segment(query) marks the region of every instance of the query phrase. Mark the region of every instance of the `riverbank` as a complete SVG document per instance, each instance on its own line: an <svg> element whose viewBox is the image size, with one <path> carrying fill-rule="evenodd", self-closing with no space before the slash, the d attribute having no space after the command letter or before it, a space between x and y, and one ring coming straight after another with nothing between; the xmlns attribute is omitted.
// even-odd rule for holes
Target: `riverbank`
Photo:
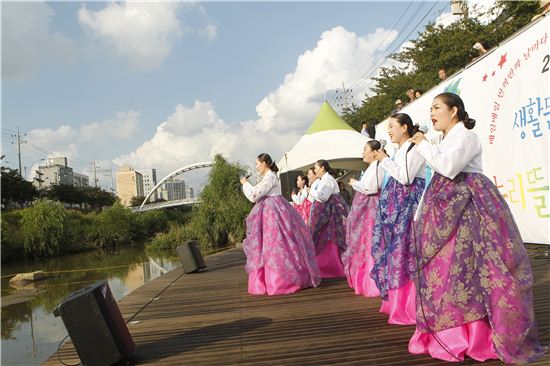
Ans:
<svg viewBox="0 0 550 366"><path fill-rule="evenodd" d="M29 260L40 258L54 257L87 250L102 248L109 248L146 243L157 235L166 231L173 226L183 226L192 216L191 209L185 208L169 210L153 211L137 214L117 203L98 212L83 212L66 208L58 202L44 200L28 208L2 212L2 263L6 264L24 260Z"/></svg>
<svg viewBox="0 0 550 366"><path fill-rule="evenodd" d="M125 245L117 248L108 248L69 254L52 258L2 265L1 333L2 337L2 365L22 364L27 365L38 365L45 361L57 348L58 343L67 333L61 319L53 317L53 309L71 293L101 280L107 280L117 301L145 283L180 265L180 261L174 251L150 251L143 245ZM49 273L47 278L16 288L10 286L9 279L13 273L29 272L39 270Z"/></svg>
<svg viewBox="0 0 550 366"><path fill-rule="evenodd" d="M128 328L136 345L132 358L133 365L180 365L184 364L209 365L310 365L328 364L349 365L381 364L388 365L440 365L440 361L421 355L410 355L407 350L408 341L414 332L414 326L394 326L387 324L387 315L379 313L380 299L355 296L344 279L324 280L319 288L304 290L292 295L278 296L252 296L247 293L247 276L244 270L245 258L242 249L236 248L206 257L207 269L199 273L184 275L181 269L176 269L165 275L142 286L123 298L118 304L125 320L133 319ZM536 258L535 252L529 251L535 277L535 314L541 333L550 327L550 276L547 259ZM80 362L69 341L61 348L60 357L66 363L74 364ZM55 353L45 362L46 366L61 365ZM550 363L550 354L531 365L541 366ZM540 337L543 344L550 344L550 333L546 332ZM498 360L483 363L488 366L505 365ZM466 360L463 364L476 364L471 360Z"/></svg>

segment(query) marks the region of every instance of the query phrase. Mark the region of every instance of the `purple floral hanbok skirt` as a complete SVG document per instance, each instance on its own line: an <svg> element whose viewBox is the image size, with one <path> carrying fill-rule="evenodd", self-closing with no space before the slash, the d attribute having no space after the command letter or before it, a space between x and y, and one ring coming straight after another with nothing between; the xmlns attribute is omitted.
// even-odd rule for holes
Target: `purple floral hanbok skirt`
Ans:
<svg viewBox="0 0 550 366"><path fill-rule="evenodd" d="M342 261L349 286L355 290L355 294L370 297L376 297L380 295L379 291L374 281L369 275L374 265L374 260L371 253L371 245L374 226L379 200L380 194L367 195L360 192L356 192L349 215L346 220L346 243L347 247L345 251L342 255Z"/></svg>
<svg viewBox="0 0 550 366"><path fill-rule="evenodd" d="M452 180L436 173L426 192L418 221L415 226L421 269L417 284L417 330L409 344L409 350L414 353L428 353L435 357L452 361L447 352L442 352L434 337L434 333L448 344L460 360L466 355L479 360L499 357L504 363L526 363L538 358L542 353L534 317L532 288L533 277L528 255L511 211L498 190L485 175L477 173L461 173ZM492 350L493 356L487 354L486 350Z"/></svg>
<svg viewBox="0 0 550 366"><path fill-rule="evenodd" d="M345 232L345 220L348 213L348 208L340 194L332 194L327 202L322 203L317 201L313 203L310 218L310 230L315 246L317 262L321 273L322 278L345 277L341 255L346 249Z"/></svg>
<svg viewBox="0 0 550 366"><path fill-rule="evenodd" d="M249 294L257 294L277 295L292 293L304 288L318 286L321 279L315 256L315 248L308 228L300 215L282 196L264 196L255 205L246 219L247 235L243 243L243 247L247 260L245 268L249 276L248 287Z"/></svg>

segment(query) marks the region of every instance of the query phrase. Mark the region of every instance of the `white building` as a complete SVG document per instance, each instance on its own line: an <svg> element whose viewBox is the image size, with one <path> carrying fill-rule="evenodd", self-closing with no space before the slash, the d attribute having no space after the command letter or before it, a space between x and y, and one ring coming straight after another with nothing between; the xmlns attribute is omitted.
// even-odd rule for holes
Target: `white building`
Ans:
<svg viewBox="0 0 550 366"><path fill-rule="evenodd" d="M152 168L148 168L150 169L141 169L139 172L142 174L143 180L144 196L147 196L156 185L157 183L157 176L156 169ZM158 191L157 191L150 197L149 202L153 202L157 200L159 196Z"/></svg>

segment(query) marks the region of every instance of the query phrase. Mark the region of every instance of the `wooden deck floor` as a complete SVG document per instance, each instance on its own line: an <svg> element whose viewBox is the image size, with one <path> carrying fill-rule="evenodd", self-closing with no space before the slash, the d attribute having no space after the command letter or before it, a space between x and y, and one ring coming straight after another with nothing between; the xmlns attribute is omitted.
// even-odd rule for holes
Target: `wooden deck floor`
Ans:
<svg viewBox="0 0 550 366"><path fill-rule="evenodd" d="M144 285L121 300L119 306L125 319L129 319L161 291L166 289L133 319L141 322L128 326L136 345L131 364L142 365L421 365L439 365L447 363L425 356L415 356L407 352L408 341L414 331L414 326L397 326L387 324L387 316L378 312L381 300L355 296L344 280L325 280L318 288L304 290L292 295L272 297L247 295L247 279L244 269L245 258L241 249L232 249L206 258L208 269L201 273L180 276L182 271L177 269ZM544 345L550 344L550 266L548 258L531 259L535 276L535 310L540 332L547 332L540 337ZM60 355L64 363L75 364L79 361L70 342L63 346ZM550 365L549 354L532 365ZM61 365L54 354L45 365ZM498 361L489 361L482 365L504 365ZM476 364L470 358L462 364Z"/></svg>

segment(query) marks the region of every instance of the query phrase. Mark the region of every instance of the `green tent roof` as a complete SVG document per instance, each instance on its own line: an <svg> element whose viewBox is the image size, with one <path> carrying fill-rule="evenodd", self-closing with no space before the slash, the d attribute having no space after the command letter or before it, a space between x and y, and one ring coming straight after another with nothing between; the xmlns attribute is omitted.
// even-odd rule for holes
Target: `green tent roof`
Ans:
<svg viewBox="0 0 550 366"><path fill-rule="evenodd" d="M318 132L330 130L350 130L355 131L352 127L342 120L326 100L322 105L318 114L307 130L305 135L312 134Z"/></svg>

